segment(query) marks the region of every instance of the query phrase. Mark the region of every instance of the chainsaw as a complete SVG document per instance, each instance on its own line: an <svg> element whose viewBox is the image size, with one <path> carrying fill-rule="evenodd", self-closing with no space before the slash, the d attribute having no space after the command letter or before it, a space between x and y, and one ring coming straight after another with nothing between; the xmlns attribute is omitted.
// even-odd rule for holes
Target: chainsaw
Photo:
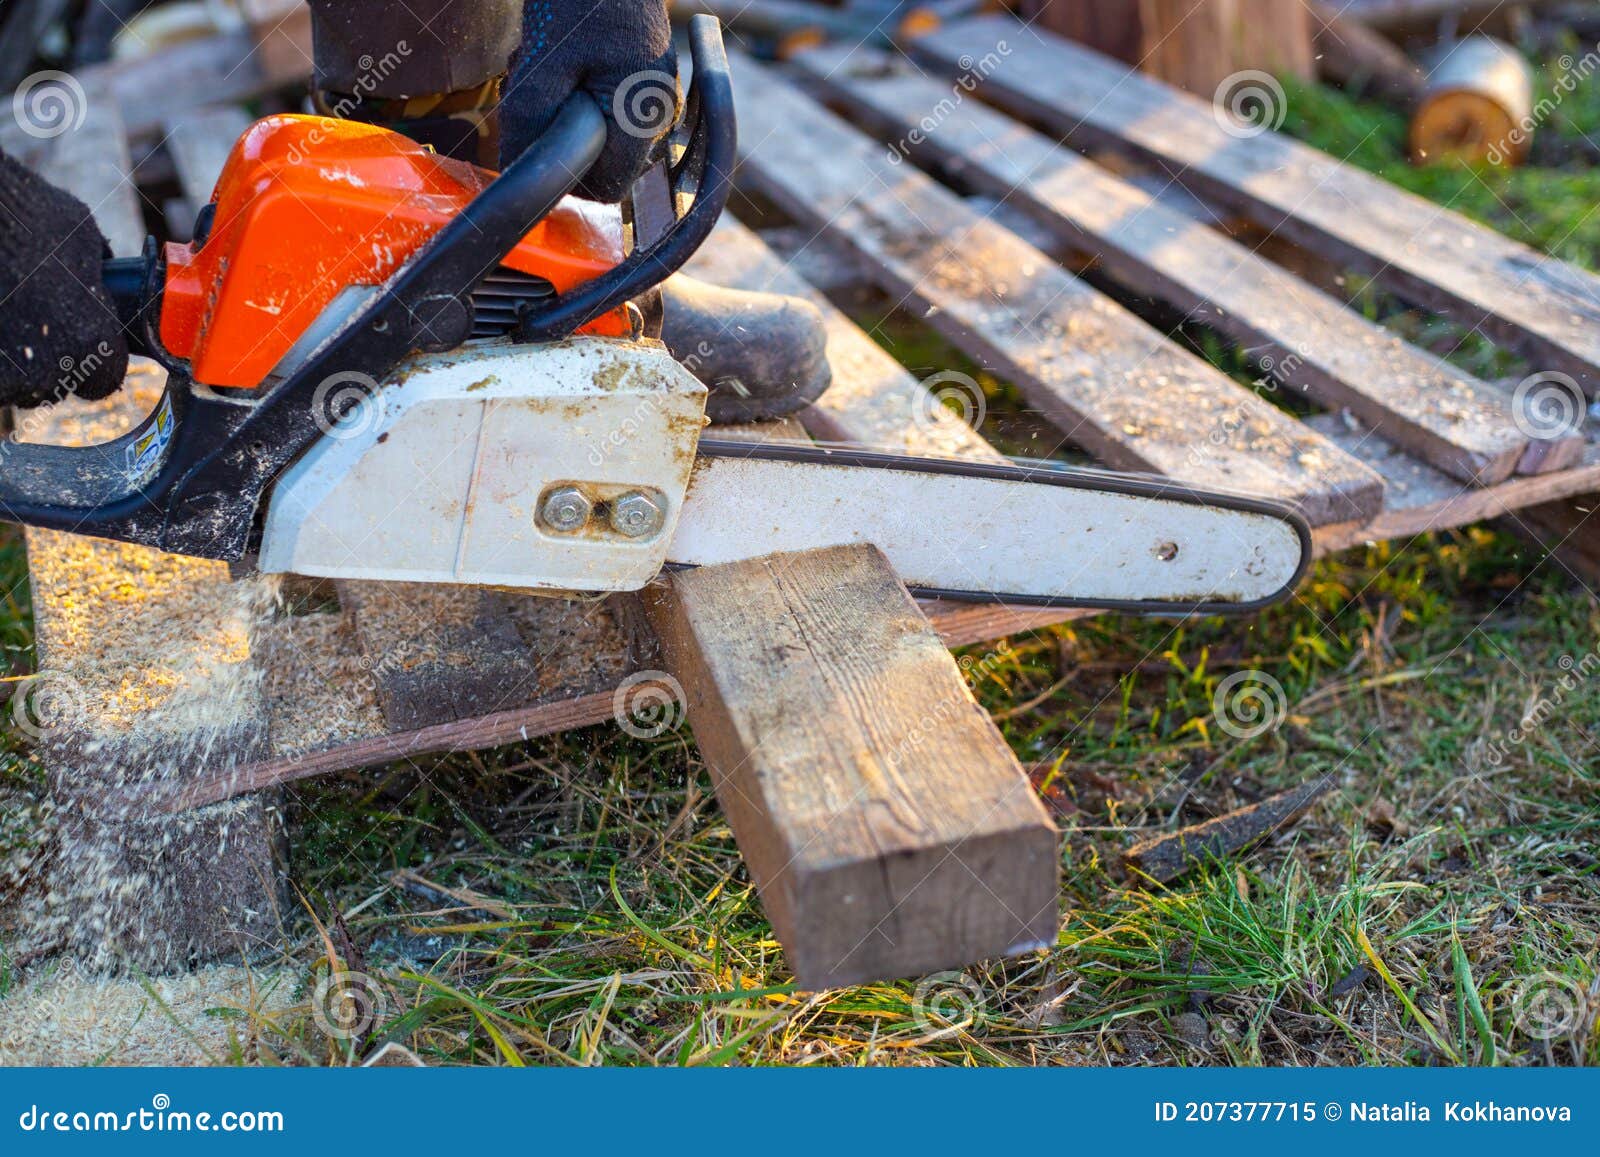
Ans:
<svg viewBox="0 0 1600 1157"><path fill-rule="evenodd" d="M607 122L590 96L571 97L544 134L498 175L442 156L384 127L287 114L259 120L235 145L190 243L147 244L143 257L108 261L105 285L141 349L167 367L167 385L155 409L127 435L91 448L12 444L0 476L0 519L207 558L252 562L264 573L492 586L531 591L615 592L639 589L663 571L848 543L874 543L915 593L958 599L1161 613L1248 611L1288 596L1308 565L1311 537L1293 510L1254 498L1204 492L1163 480L1046 464L909 457L850 447L726 440L705 432L707 387L651 335L651 293L707 239L726 202L735 155L732 85L716 21L697 18L690 30L693 76L652 203L599 207L568 195L605 144Z"/></svg>

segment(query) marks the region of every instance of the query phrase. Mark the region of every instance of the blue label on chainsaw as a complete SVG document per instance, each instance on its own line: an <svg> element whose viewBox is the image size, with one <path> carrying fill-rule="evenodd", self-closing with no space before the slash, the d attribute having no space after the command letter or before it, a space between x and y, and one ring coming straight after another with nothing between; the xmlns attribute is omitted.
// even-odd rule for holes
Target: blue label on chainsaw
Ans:
<svg viewBox="0 0 1600 1157"><path fill-rule="evenodd" d="M154 417L143 434L126 447L128 472L135 486L142 486L156 471L163 460L174 426L170 396L164 395Z"/></svg>

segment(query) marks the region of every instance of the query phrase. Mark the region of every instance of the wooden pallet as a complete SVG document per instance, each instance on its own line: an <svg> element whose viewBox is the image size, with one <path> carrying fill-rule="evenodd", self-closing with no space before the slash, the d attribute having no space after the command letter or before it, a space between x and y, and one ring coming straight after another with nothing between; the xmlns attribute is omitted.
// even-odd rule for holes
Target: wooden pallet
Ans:
<svg viewBox="0 0 1600 1157"><path fill-rule="evenodd" d="M58 796L88 801L85 839L103 846L127 826L181 816L187 838L142 852L150 879L210 880L213 902L201 904L189 885L170 885L166 963L273 937L275 789L315 775L486 747L630 717L634 702L682 696L751 871L803 983L814 985L942 967L1050 938L1054 846L1039 808L942 650L1064 621L1068 613L907 601L871 551L838 552L681 577L639 599L570 601L375 583L293 588L274 603L260 578L229 583L222 567L57 535L29 533L41 667L72 679L80 713L64 739L44 752ZM1399 295L1519 345L1537 365L1600 381L1600 279L1542 257L1276 135L1229 134L1205 105L1076 47L998 17L936 30L912 46L923 69L869 50L816 49L779 72L735 54L743 186L784 211L808 237L1019 389L1068 442L1105 464L1291 500L1314 522L1323 552L1528 511L1571 543L1588 533L1586 495L1600 489L1600 446L1582 431L1536 439L1518 430L1511 395L1407 344L1218 226L1241 215L1293 242L1293 253L1373 272ZM219 37L84 80L90 91L130 93L129 70L162 81L191 66L216 81L209 108L185 82L184 100L100 101L85 139L27 142L32 163L86 198L123 252L140 217L192 220L243 117L235 102L290 100L300 75L263 75L239 40ZM745 435L857 441L907 452L993 457L996 452L781 259L757 233L729 218L697 257L692 271L725 284L808 295L826 313L834 386L795 424ZM1069 270L1088 262L1154 317L1194 316L1268 363L1267 381L1320 408L1301 421L1231 380ZM145 369L120 403L60 408L30 435L68 442L130 422L160 383ZM93 753L137 730L138 774L107 777ZM158 654L137 630L94 630L152 610L160 619ZM903 740L932 715L945 730L908 762ZM1132 160L1103 164L1055 144L1045 132ZM791 654L763 686L743 672L771 654ZM760 625L731 630L732 607L765 606ZM951 81L985 67L984 104ZM111 938L127 918L113 912L92 935ZM984 817L952 829L949 814Z"/></svg>

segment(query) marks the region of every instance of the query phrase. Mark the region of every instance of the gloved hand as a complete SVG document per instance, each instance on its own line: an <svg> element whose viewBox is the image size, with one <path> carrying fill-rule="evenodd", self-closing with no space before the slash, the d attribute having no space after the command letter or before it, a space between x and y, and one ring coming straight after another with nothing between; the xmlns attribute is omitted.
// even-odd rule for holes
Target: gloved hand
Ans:
<svg viewBox="0 0 1600 1157"><path fill-rule="evenodd" d="M559 108L574 91L586 92L598 101L609 123L608 140L599 160L576 190L582 196L596 201L619 202L646 167L655 144L675 123L679 101L676 64L666 0L523 0L523 40L513 55L501 102L501 163L506 166L549 126Z"/></svg>
<svg viewBox="0 0 1600 1157"><path fill-rule="evenodd" d="M90 400L108 396L120 387L127 369L128 349L117 313L102 286L102 261L108 254L107 244L86 205L0 152L0 404L29 407L52 403L73 395Z"/></svg>

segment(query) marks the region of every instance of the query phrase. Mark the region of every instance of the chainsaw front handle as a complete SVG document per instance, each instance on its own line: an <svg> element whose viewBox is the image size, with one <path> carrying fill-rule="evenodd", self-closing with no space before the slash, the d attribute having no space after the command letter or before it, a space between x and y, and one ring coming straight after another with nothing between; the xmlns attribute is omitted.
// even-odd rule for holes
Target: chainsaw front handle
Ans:
<svg viewBox="0 0 1600 1157"><path fill-rule="evenodd" d="M252 402L228 398L192 383L183 366L170 366L167 389L156 409L130 434L99 446L72 448L8 442L0 446L0 520L136 543L191 556L236 560L253 550L261 501L277 476L332 427L325 403L329 382L375 390L414 349L449 349L471 336L471 294L538 221L547 216L597 160L608 135L606 118L592 98L577 93L564 104L549 128L375 293L356 308L289 374ZM698 111L685 160L699 168L696 203L665 235L594 282L569 293L528 321L525 331L543 341L567 336L589 320L662 280L703 242L725 202L733 154L731 86L719 28L711 18L697 18L690 31L695 75L690 104Z"/></svg>
<svg viewBox="0 0 1600 1157"><path fill-rule="evenodd" d="M681 159L670 168L672 203L692 197L692 204L661 236L639 245L623 262L607 273L541 307L532 308L519 320L518 337L522 341L543 342L567 337L591 321L656 286L684 265L707 239L727 204L736 156L737 132L731 75L718 21L706 14L692 16L688 31L693 74L685 103L686 144Z"/></svg>

